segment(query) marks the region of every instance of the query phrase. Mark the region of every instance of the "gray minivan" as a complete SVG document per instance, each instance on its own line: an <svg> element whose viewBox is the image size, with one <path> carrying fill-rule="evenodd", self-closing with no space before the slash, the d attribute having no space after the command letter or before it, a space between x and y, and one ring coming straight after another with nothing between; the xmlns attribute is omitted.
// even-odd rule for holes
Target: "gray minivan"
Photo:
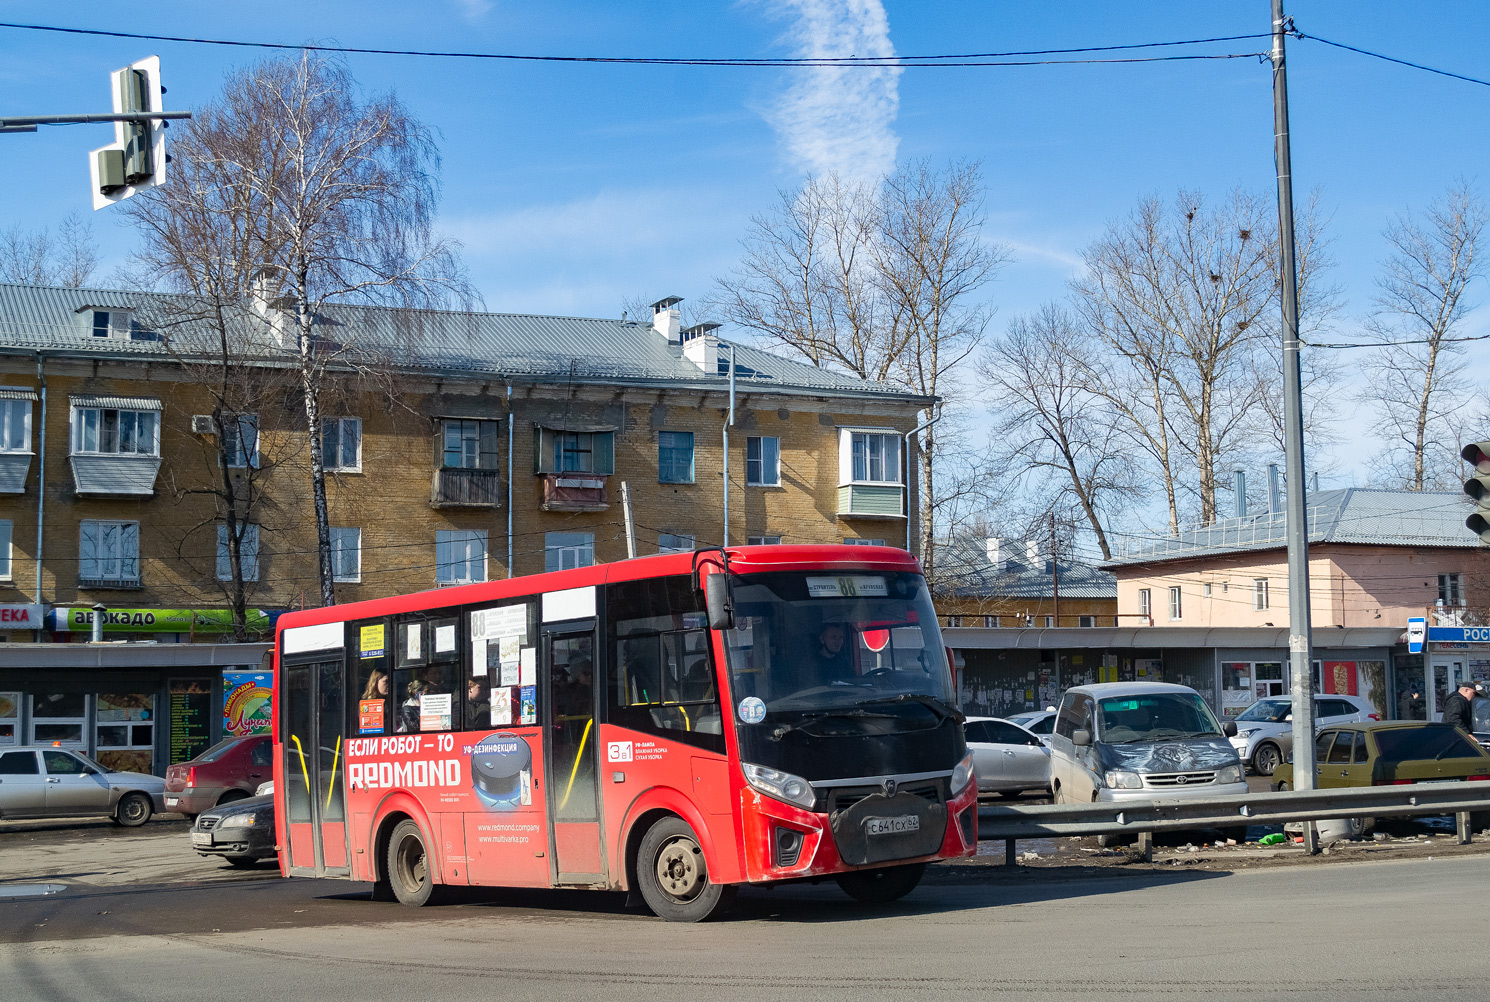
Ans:
<svg viewBox="0 0 1490 1002"><path fill-rule="evenodd" d="M1165 683L1133 682L1080 686L1067 690L1060 705L1051 742L1051 785L1056 803L1079 803L1184 797L1241 795L1248 792L1238 754L1227 738L1236 733L1235 723L1221 724L1199 694L1189 687Z"/></svg>

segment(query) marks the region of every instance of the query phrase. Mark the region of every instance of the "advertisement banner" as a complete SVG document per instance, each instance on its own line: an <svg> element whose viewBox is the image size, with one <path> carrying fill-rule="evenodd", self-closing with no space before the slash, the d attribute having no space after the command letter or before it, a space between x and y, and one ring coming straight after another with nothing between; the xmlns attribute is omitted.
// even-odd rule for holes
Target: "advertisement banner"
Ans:
<svg viewBox="0 0 1490 1002"><path fill-rule="evenodd" d="M226 609L164 609L120 608L104 612L104 631L108 633L125 632L148 633L162 632L196 634L232 633L233 629L233 613ZM81 607L58 607L51 613L52 629L57 632L92 632L94 613L92 609ZM268 633L272 627L270 617L262 610L250 609L246 611L246 626L251 633Z"/></svg>
<svg viewBox="0 0 1490 1002"><path fill-rule="evenodd" d="M264 672L224 671L223 676L223 737L237 737L271 733L271 697L272 675Z"/></svg>

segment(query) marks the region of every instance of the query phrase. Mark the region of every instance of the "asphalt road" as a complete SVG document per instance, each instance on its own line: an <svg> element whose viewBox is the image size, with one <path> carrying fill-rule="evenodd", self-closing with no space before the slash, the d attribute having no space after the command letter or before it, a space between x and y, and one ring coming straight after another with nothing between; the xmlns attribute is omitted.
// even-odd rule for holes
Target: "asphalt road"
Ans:
<svg viewBox="0 0 1490 1002"><path fill-rule="evenodd" d="M1421 861L1322 865L1226 873L1192 871L1063 875L1060 870L933 869L931 879L901 903L876 909L857 905L828 884L744 892L728 919L695 926L673 925L625 910L616 896L575 892L504 892L420 911L368 900L365 885L334 881L282 880L271 870L237 882L70 888L51 897L0 899L0 984L7 1002L66 999L123 1002L230 997L269 1000L310 998L496 1000L647 1001L704 994L713 1002L725 1000L868 1000L930 994L940 998L1147 999L1484 999L1490 992L1490 954L1465 945L1479 940L1490 856Z"/></svg>

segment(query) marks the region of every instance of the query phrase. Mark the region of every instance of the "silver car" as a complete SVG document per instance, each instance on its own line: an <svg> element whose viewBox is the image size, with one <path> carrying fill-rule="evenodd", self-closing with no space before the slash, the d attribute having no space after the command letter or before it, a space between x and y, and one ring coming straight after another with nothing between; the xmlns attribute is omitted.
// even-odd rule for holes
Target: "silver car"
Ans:
<svg viewBox="0 0 1490 1002"><path fill-rule="evenodd" d="M1049 787L1050 769L1050 752L1035 734L1007 720L996 718L968 717L964 725L968 749L972 754L979 793L996 792L1006 797L1016 797L1027 790L1045 790Z"/></svg>
<svg viewBox="0 0 1490 1002"><path fill-rule="evenodd" d="M1292 751L1292 701L1286 696L1260 698L1235 719L1237 734L1229 740L1244 764L1260 775L1270 776L1277 766L1287 760ZM1318 694L1314 696L1315 729L1342 723L1366 722L1381 719L1372 703L1362 697L1338 694Z"/></svg>
<svg viewBox="0 0 1490 1002"><path fill-rule="evenodd" d="M23 747L0 750L0 819L109 815L117 823L131 828L145 824L154 813L164 811L164 778L133 772L112 772L80 753L56 747Z"/></svg>
<svg viewBox="0 0 1490 1002"><path fill-rule="evenodd" d="M1051 743L1051 737L1057 712L1052 708L1044 711L1036 711L1010 715L1006 719L1028 730L1040 738L1041 742L1048 748Z"/></svg>

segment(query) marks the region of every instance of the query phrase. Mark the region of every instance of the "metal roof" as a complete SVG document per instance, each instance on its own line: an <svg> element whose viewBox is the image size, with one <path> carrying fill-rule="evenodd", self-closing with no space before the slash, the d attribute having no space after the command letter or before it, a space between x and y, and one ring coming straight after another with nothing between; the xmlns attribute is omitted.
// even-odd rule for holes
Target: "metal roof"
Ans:
<svg viewBox="0 0 1490 1002"><path fill-rule="evenodd" d="M1040 559L1032 563L1017 554L1001 560L996 568L989 560L983 539L959 539L938 551L938 594L945 597L1031 599L1052 597L1054 587L1049 559ZM1057 566L1060 597L1075 599L1117 599L1116 576L1089 564L1061 559Z"/></svg>
<svg viewBox="0 0 1490 1002"><path fill-rule="evenodd" d="M316 318L316 335L336 345L338 329L356 330L355 343L380 354L394 369L528 382L651 385L718 391L729 384L726 373L703 371L648 323L626 320L382 307L339 304L326 307ZM140 291L81 289L0 283L0 349L41 350L85 356L169 360L212 347L206 332L186 324L171 334L171 346L147 327L152 303L169 307L190 302L188 297ZM882 399L924 404L929 400L896 386L806 364L746 345L736 345L737 387L743 392L761 391ZM89 319L75 314L86 306L136 310L128 336L94 337ZM288 359L290 353L270 343L263 325L251 332L245 319L241 342L271 365ZM238 313L245 318L251 315L245 305Z"/></svg>
<svg viewBox="0 0 1490 1002"><path fill-rule="evenodd" d="M1465 527L1464 520L1473 508L1469 498L1457 493L1348 488L1310 494L1306 511L1309 544L1327 543L1443 547L1474 549L1482 544ZM1182 530L1177 536L1137 535L1118 538L1114 558L1101 566L1113 567L1240 552L1286 548L1286 514L1280 511L1220 520L1211 525Z"/></svg>

